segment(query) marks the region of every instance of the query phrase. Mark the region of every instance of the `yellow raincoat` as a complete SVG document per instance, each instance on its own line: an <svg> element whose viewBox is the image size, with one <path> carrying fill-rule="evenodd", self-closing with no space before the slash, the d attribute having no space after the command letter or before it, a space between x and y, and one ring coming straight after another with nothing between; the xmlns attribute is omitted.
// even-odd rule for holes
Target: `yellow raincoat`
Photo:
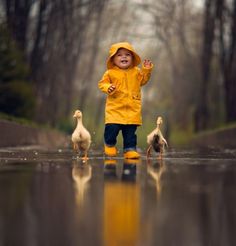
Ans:
<svg viewBox="0 0 236 246"><path fill-rule="evenodd" d="M141 110L141 86L145 85L148 81L150 77L152 68L148 68L142 67L142 69L137 67L141 61L140 57L139 57L130 44L126 42L118 43L111 46L110 55L107 61L107 66L108 70L104 74L102 78L98 83L99 89L103 92L107 94L105 113L105 123L130 124L142 125ZM134 66L127 69L121 69L116 66L112 64L112 58L118 50L120 48L124 48L130 50L133 54L133 62ZM116 90L109 94L108 89L111 85L112 84L116 85Z"/></svg>

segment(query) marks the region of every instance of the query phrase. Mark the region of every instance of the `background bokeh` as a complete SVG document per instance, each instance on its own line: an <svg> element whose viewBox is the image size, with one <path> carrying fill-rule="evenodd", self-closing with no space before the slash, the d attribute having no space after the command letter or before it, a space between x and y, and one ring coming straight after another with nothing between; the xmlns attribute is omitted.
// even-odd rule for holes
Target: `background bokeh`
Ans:
<svg viewBox="0 0 236 246"><path fill-rule="evenodd" d="M157 116L162 116L164 120L163 129L164 135L173 146L185 143L197 134L207 130L230 125L236 121L236 55L236 1L222 0L218 1L206 0L119 0L27 0L23 1L11 0L0 0L0 118L14 117L16 121L20 119L39 124L44 127L56 128L70 134L75 126L72 116L75 109L82 110L84 123L92 134L94 147L102 146L103 139L105 95L100 92L97 85L106 68L106 61L110 45L115 42L126 41L130 42L143 59L148 58L152 60L155 67L150 81L143 89L143 124L138 131L139 146L143 148L146 144L146 136L155 126Z"/></svg>

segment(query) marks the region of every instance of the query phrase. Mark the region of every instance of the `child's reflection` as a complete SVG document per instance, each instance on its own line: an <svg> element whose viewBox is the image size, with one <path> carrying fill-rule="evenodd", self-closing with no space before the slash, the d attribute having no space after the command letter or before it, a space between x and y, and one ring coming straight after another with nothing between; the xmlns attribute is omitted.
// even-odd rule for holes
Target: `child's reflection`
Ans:
<svg viewBox="0 0 236 246"><path fill-rule="evenodd" d="M125 160L123 164L123 168L121 178L124 181L128 181L133 182L131 181L135 182L136 180L137 164L139 163L138 160L126 159L128 160Z"/></svg>
<svg viewBox="0 0 236 246"><path fill-rule="evenodd" d="M82 206L84 201L84 197L88 183L92 176L92 169L91 165L87 162L80 163L79 161L73 161L72 175L73 181L74 179L74 184L76 192L76 201L79 206Z"/></svg>
<svg viewBox="0 0 236 246"><path fill-rule="evenodd" d="M160 196L162 188L161 179L162 174L163 174L166 169L165 164L163 160L160 160L154 163L153 164L149 158L147 161L147 171L149 175L153 178L156 184L156 187L157 195Z"/></svg>
<svg viewBox="0 0 236 246"><path fill-rule="evenodd" d="M104 190L104 244L105 246L118 245L136 245L138 238L139 229L140 221L140 187L138 182L136 182L136 172L138 164L137 160L133 161L134 160L106 160L104 163L104 177L105 181Z"/></svg>
<svg viewBox="0 0 236 246"><path fill-rule="evenodd" d="M104 161L104 173L105 179L109 180L110 179L116 179L126 181L131 181L135 182L136 180L137 164L141 163L140 162L139 160L135 160L129 159L123 161L125 162L119 161L118 161L115 159L108 159Z"/></svg>
<svg viewBox="0 0 236 246"><path fill-rule="evenodd" d="M116 159L106 159L104 162L104 175L105 179L109 180L109 179L113 180L111 179L116 179L118 175L117 172L118 168L117 167L117 163L118 163Z"/></svg>

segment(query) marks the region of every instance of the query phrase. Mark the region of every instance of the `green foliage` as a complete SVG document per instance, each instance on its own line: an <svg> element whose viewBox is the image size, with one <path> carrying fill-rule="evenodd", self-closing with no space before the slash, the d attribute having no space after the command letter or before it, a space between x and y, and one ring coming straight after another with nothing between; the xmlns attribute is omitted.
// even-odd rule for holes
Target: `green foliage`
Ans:
<svg viewBox="0 0 236 246"><path fill-rule="evenodd" d="M69 120L71 119L61 119L63 120L59 120L56 126L56 127L58 130L68 134L71 134L73 131L75 126L71 124L73 123Z"/></svg>
<svg viewBox="0 0 236 246"><path fill-rule="evenodd" d="M34 114L35 104L36 104L35 99L33 84L29 80L29 68L26 63L23 56L22 52L17 48L17 46L9 34L6 27L2 24L0 27L0 112L1 112L18 117L23 117L28 119L32 119Z"/></svg>
<svg viewBox="0 0 236 246"><path fill-rule="evenodd" d="M212 134L212 135L218 133L218 132L222 132L227 130L236 128L236 122L232 122L232 123L222 125L218 127L212 129L208 129L200 132L201 133L194 134L194 138L205 136Z"/></svg>
<svg viewBox="0 0 236 246"><path fill-rule="evenodd" d="M0 78L2 83L6 83L12 80L12 79L23 80L27 79L27 78L29 74L29 68L25 62L23 56L22 52L18 49L15 43L11 38L5 26L4 25L0 25L0 74Z"/></svg>
<svg viewBox="0 0 236 246"><path fill-rule="evenodd" d="M24 117L29 119L33 117L35 105L35 100L33 96L33 90L32 85L27 83L28 82L17 81L13 81L5 84L0 84L0 108L2 112L19 117L25 116Z"/></svg>
<svg viewBox="0 0 236 246"><path fill-rule="evenodd" d="M40 125L33 121L29 120L25 118L15 117L11 115L9 115L5 113L0 112L0 121L1 119L5 120L18 123L22 125L25 125L33 127L46 128L46 126L44 126Z"/></svg>
<svg viewBox="0 0 236 246"><path fill-rule="evenodd" d="M188 143L192 140L193 136L193 132L189 130L184 131L181 129L173 129L173 130L171 134L170 141L170 145L173 146L177 147L178 146L184 146L188 145Z"/></svg>

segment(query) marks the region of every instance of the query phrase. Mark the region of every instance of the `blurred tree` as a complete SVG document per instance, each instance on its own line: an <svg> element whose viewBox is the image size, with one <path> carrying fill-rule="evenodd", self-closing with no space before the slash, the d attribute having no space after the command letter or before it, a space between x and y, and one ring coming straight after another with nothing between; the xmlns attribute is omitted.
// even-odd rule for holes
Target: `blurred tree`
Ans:
<svg viewBox="0 0 236 246"><path fill-rule="evenodd" d="M165 76L166 83L169 79L169 87L171 94L169 92L169 97L170 99L168 105L169 109L165 111L171 111L171 121L174 122L175 126L184 129L188 128L191 123L192 111L196 103L196 92L198 88L199 80L199 62L198 64L199 54L198 52L199 46L195 40L199 37L199 32L196 23L199 23L200 17L194 10L192 7L192 1L186 0L160 0L158 1L143 1L139 6L145 11L149 13L152 17L152 26L154 29L155 40L159 45L159 51L162 51L164 59L166 63L164 66L168 67L169 77ZM157 81L159 77L157 76Z"/></svg>
<svg viewBox="0 0 236 246"><path fill-rule="evenodd" d="M78 62L81 58L82 54L86 44L87 32L92 19L101 14L100 6L104 1L85 1L79 0L69 1L63 0L56 2L55 1L49 2L42 1L39 6L37 26L35 36L36 36L34 46L31 55L31 60L33 76L37 82L38 100L38 121L47 121L53 125L56 125L59 119L69 116L72 109L75 96L75 81L77 74ZM83 66L80 76L86 72L89 68ZM96 36L91 38L96 40ZM93 59L95 59L95 53ZM98 14L96 14L98 9Z"/></svg>
<svg viewBox="0 0 236 246"><path fill-rule="evenodd" d="M198 93L198 100L196 109L195 114L194 124L194 128L196 132L206 129L208 126L209 119L208 98L208 93L209 89L208 86L210 75L210 64L212 57L212 51L214 36L215 23L214 18L214 0L206 0L205 3L205 9L204 24L203 35L204 39L203 40L202 57L201 61L202 71L202 78L200 81L200 87Z"/></svg>
<svg viewBox="0 0 236 246"><path fill-rule="evenodd" d="M35 83L37 96L36 119L37 121L50 124L55 126L59 120L68 116L72 109L75 96L75 85L78 65L78 61L81 57L82 51L86 43L86 34L92 20L97 23L97 27L90 37L93 41L98 38L98 34L100 18L104 4L108 0L74 0L70 1L64 0L26 0L22 1L12 0L4 0L5 4L6 20L9 30L28 60L31 70L31 78ZM94 65L90 62L90 70L84 67L81 73L84 74L85 69L90 76ZM94 41L92 45L92 49L98 44ZM96 52L92 55L96 58ZM85 99L81 98L82 102Z"/></svg>
<svg viewBox="0 0 236 246"><path fill-rule="evenodd" d="M12 36L21 50L25 51L27 44L27 32L29 24L28 20L30 12L31 7L35 0L26 0L22 1L14 0L2 0L4 1L7 19L7 25Z"/></svg>
<svg viewBox="0 0 236 246"><path fill-rule="evenodd" d="M78 106L82 109L84 108L87 102L90 98L92 92L91 87L93 87L93 78L97 63L97 56L99 52L99 47L102 36L103 11L104 5L106 1L98 1L98 3L92 17L91 18L91 23L90 27L86 33L85 39L87 40L86 44L84 45L84 49L82 55L86 54L87 61L86 65L88 66L84 67L84 62L80 63L80 69L84 69L84 73L82 74L81 83L81 87L80 94L78 102Z"/></svg>
<svg viewBox="0 0 236 246"><path fill-rule="evenodd" d="M205 0L205 15L202 57L202 80L197 111L197 115L200 120L196 121L196 130L203 130L209 127L209 101L209 88L208 86L210 78L213 72L213 66L212 61L215 56L218 61L224 86L225 110L227 122L236 121L236 99L235 95L236 87L236 1L216 0L218 1L210 0Z"/></svg>
<svg viewBox="0 0 236 246"><path fill-rule="evenodd" d="M236 121L236 99L235 95L236 89L236 0L232 1L232 3L228 2L229 1L218 0L216 8L216 15L219 32L219 43L220 57L219 57L222 70L224 83L225 93L226 117L226 121L229 122Z"/></svg>
<svg viewBox="0 0 236 246"><path fill-rule="evenodd" d="M24 60L22 52L18 49L16 45L14 40L12 40L6 28L3 24L0 24L0 111L14 116L27 118L28 119L32 119L34 115L35 103L35 98L32 84L29 80L29 69L27 65Z"/></svg>
<svg viewBox="0 0 236 246"><path fill-rule="evenodd" d="M103 121L103 116L102 112L104 107L104 95L98 91L97 84L103 73L106 65L106 59L108 54L108 50L111 43L118 42L121 40L127 40L127 37L125 38L122 37L121 32L122 28L126 29L125 28L124 18L121 17L120 12L127 16L126 21L129 21L129 15L126 8L127 4L127 0L117 2L115 1L109 1L109 5L107 1L101 2L100 10L96 13L95 12L91 23L91 27L86 34L86 39L87 41L81 54L83 58L80 62L79 67L80 74L82 82L78 90L78 95L79 99L77 103L79 108L85 108L87 105L90 109L92 118L93 118L93 125L97 126L97 123ZM87 59L88 66L84 68L84 60ZM99 96L95 98L94 96L99 92ZM103 51L103 46L105 46L104 56ZM81 69L85 71L85 73L81 73ZM103 60L98 60L102 58L102 56ZM102 54L101 57L98 56Z"/></svg>

